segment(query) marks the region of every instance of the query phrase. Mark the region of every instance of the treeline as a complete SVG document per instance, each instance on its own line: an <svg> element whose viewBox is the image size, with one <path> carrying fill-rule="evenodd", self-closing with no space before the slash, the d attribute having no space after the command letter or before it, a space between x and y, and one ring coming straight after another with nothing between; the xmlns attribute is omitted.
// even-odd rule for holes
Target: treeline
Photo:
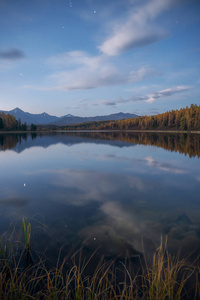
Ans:
<svg viewBox="0 0 200 300"><path fill-rule="evenodd" d="M200 105L198 106L193 104L189 107L183 108L179 110L174 110L161 114L150 116L144 116L140 117L116 121L90 122L81 124L66 126L65 127L66 130L171 130L194 131L200 131Z"/></svg>
<svg viewBox="0 0 200 300"><path fill-rule="evenodd" d="M33 124L32 123L30 128L28 128L26 122L23 123L22 124L20 119L16 120L16 118L12 115L3 113L0 113L0 130L7 131L15 130L20 131L27 131L28 129L32 130L30 131L35 131L37 130L37 126Z"/></svg>
<svg viewBox="0 0 200 300"><path fill-rule="evenodd" d="M17 128L17 123L16 119L13 115L7 114L7 115L4 113L0 113L0 130L16 130Z"/></svg>

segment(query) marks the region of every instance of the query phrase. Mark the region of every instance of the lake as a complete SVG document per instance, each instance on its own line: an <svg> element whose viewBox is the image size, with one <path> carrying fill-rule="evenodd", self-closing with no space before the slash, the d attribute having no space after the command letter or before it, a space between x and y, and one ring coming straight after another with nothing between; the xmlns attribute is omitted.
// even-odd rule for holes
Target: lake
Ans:
<svg viewBox="0 0 200 300"><path fill-rule="evenodd" d="M46 134L0 134L0 235L4 234L8 229L10 223L18 225L25 216L32 225L33 235L33 247L41 254L45 254L51 262L56 261L60 248L64 257L70 250L75 251L82 246L86 254L90 255L98 249L97 256L103 255L108 259L128 255L137 257L145 252L146 258L150 260L155 249L160 244L161 236L168 239L168 250L176 254L179 249L183 256L190 254L190 260L196 259L200 252L200 135L196 134L139 133L129 132L124 133L110 132L65 132Z"/></svg>

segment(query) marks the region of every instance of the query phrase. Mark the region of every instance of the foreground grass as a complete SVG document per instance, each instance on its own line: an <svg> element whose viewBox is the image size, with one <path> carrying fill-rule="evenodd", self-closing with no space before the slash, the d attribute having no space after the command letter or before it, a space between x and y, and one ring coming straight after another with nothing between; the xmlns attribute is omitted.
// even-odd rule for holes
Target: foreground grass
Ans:
<svg viewBox="0 0 200 300"><path fill-rule="evenodd" d="M37 263L34 263L31 252L31 225L23 219L22 226L23 235L20 239L14 228L9 240L0 240L0 299L65 299L88 300L97 299L101 300L114 299L154 299L158 300L165 299L200 299L200 287L199 283L200 273L200 267L189 264L185 260L178 257L172 257L167 251L166 244L163 244L162 239L159 247L154 254L151 268L144 259L139 270L135 274L128 258L116 265L115 260L107 261L102 258L91 274L87 275L87 270L93 262L97 250L86 260L82 255L82 251L80 250L73 254L69 254L61 263L60 254L56 265L50 269L46 267L44 259L38 257ZM19 248L22 250L20 253Z"/></svg>

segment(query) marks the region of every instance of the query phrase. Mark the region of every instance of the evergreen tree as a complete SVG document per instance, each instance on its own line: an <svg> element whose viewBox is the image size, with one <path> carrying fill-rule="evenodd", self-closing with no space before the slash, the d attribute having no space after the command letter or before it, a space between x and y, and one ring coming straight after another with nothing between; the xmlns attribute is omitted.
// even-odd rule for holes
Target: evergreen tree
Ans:
<svg viewBox="0 0 200 300"><path fill-rule="evenodd" d="M3 120L0 116L0 129L3 129L4 125L3 124Z"/></svg>
<svg viewBox="0 0 200 300"><path fill-rule="evenodd" d="M31 131L36 131L37 130L37 126L36 125L32 123L31 126Z"/></svg>

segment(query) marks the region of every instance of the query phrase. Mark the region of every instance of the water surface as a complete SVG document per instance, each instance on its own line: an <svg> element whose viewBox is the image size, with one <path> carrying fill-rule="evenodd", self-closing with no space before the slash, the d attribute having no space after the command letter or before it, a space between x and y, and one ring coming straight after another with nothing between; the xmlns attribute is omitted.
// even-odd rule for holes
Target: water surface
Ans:
<svg viewBox="0 0 200 300"><path fill-rule="evenodd" d="M73 247L77 249L83 245L87 252L91 253L99 247L98 254L108 257L121 257L127 254L132 255L142 254L145 248L147 256L151 257L152 253L159 244L161 236L168 237L168 248L175 253L181 248L181 254L185 255L192 252L191 259L196 257L200 252L200 140L199 135L176 134L96 133L64 133L60 134L36 135L0 135L0 233L4 233L11 222L27 217L33 225L34 235L34 246L42 253L45 249L49 259L55 260L62 245L64 254Z"/></svg>

